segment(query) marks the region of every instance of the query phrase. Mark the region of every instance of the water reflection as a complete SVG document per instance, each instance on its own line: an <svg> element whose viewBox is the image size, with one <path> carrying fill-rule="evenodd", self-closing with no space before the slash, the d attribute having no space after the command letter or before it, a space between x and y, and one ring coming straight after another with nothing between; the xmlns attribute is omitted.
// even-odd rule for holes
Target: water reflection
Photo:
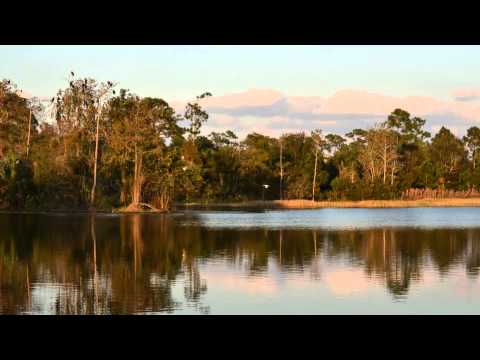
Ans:
<svg viewBox="0 0 480 360"><path fill-rule="evenodd" d="M0 219L0 313L87 314L186 313L339 313L392 312L403 311L412 313L429 311L477 312L480 307L480 228L454 229L422 229L390 227L358 230L282 229L257 228L253 229L210 228L199 225L185 225L185 217L165 215L136 215L112 217L25 215L4 215Z"/></svg>

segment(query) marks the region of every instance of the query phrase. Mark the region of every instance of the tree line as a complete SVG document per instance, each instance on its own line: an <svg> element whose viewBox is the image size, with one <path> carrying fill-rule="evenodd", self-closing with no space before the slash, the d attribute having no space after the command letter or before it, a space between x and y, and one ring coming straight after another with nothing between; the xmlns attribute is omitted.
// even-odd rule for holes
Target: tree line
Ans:
<svg viewBox="0 0 480 360"><path fill-rule="evenodd" d="M479 190L480 172L478 164L480 143L480 128L473 126L460 139L444 126L433 136L424 129L426 121L401 109L395 109L384 121L366 129L355 129L343 135L323 133L320 128L311 132L286 133L277 138L251 132L241 142L231 130L202 135L201 128L210 116L201 106L199 100L212 95L206 92L187 104L183 114L178 114L164 99L139 96L126 89L116 90L117 85L112 82L100 83L90 78L79 79L72 71L67 86L46 102L22 97L15 84L8 80L0 81L0 206L5 209L104 209L127 208L134 210L144 207L167 209L176 203L239 201L265 199L359 200L372 199L397 199L413 189L441 191L453 190L474 193ZM46 115L54 121L41 121Z"/></svg>

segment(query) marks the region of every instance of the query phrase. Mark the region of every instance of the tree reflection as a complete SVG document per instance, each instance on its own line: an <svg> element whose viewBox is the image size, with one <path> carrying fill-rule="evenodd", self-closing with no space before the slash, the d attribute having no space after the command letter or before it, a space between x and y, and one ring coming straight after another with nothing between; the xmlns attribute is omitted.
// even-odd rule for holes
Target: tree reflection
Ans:
<svg viewBox="0 0 480 360"><path fill-rule="evenodd" d="M273 265L283 273L305 274L315 281L321 282L321 264L341 262L362 270L368 278L384 285L396 300L407 297L412 284L423 282L427 270L434 268L441 278L463 266L467 276L478 279L480 264L480 229L437 229L389 228L352 231L248 229L240 231L232 229L210 229L197 226L177 225L174 217L166 215L141 215L137 214L116 217L92 216L0 215L0 300L0 313L110 314L122 314L152 312L171 312L188 307L204 314L211 311L204 297L215 283L208 283L203 272L207 263L214 260L240 272L248 278L269 276ZM183 289L183 294L173 289L178 283Z"/></svg>
<svg viewBox="0 0 480 360"><path fill-rule="evenodd" d="M208 313L209 311L208 307L206 307L200 304L201 299L201 295L205 294L207 290L207 285L205 281L201 277L197 261L198 261L195 257L184 252L182 265L183 271L186 276L184 288L184 292L185 298L188 303L193 304L196 308L201 309L201 313Z"/></svg>

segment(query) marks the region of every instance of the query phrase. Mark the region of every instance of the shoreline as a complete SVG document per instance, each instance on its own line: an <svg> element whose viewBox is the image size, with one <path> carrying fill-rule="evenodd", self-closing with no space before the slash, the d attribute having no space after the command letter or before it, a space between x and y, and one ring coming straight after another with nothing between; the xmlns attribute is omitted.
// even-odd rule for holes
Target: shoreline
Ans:
<svg viewBox="0 0 480 360"><path fill-rule="evenodd" d="M310 200L283 200L261 201L234 202L228 203L217 203L205 204L201 203L179 204L175 205L179 209L206 209L210 208L239 209L307 209L334 208L404 208L427 207L480 207L480 197L478 198L461 198L439 199L403 200L372 200L350 201L317 201L313 202Z"/></svg>
<svg viewBox="0 0 480 360"><path fill-rule="evenodd" d="M70 209L52 209L44 210L40 209L36 210L29 210L1 209L0 214L21 214L25 215L32 214L44 214L48 215L55 214L88 215L120 215L143 214L166 214L172 211L162 210L148 210L142 211L134 210L136 211L116 210L99 210L91 211L83 209L74 210Z"/></svg>
<svg viewBox="0 0 480 360"><path fill-rule="evenodd" d="M265 210L298 209L346 208L417 208L421 207L425 208L446 207L480 207L480 197L476 198L423 199L415 200L372 200L350 201L326 201L296 200L247 201L243 202L207 203L199 203L175 204L171 210L163 210L125 211L125 209L103 210L90 211L85 209L74 210L70 209L28 210L13 210L4 209L0 210L0 214L57 214L90 215L94 214L105 215L156 214L169 214L185 210L206 210L211 209L228 211L234 209L240 210L245 209Z"/></svg>

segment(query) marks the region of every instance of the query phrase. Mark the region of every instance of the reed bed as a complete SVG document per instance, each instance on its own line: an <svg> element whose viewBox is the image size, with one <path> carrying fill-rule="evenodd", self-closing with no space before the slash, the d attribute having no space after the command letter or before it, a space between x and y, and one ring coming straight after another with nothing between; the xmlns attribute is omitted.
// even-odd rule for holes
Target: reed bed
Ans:
<svg viewBox="0 0 480 360"><path fill-rule="evenodd" d="M215 207L238 208L268 208L306 209L313 208L397 208L420 207L475 207L480 206L480 197L476 198L453 198L437 199L431 198L415 200L374 200L352 201L317 201L313 202L310 200L284 200L262 201L255 201L232 203L196 204L188 204L187 207Z"/></svg>

